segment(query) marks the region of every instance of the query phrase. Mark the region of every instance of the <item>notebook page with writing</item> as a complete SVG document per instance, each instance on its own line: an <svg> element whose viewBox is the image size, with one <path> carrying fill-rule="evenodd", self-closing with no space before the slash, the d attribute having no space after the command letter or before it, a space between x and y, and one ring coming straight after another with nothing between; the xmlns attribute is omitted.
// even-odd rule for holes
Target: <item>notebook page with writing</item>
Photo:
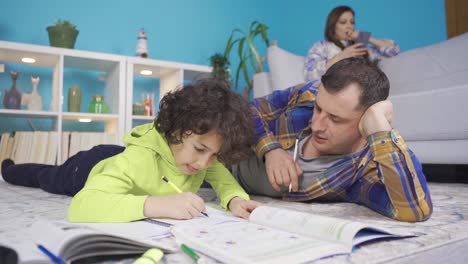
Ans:
<svg viewBox="0 0 468 264"><path fill-rule="evenodd" d="M341 244L324 241L261 225L256 224L227 214L221 211L216 212L208 210L209 217L200 217L190 220L172 222L173 226L171 231L175 235L177 243L184 243L198 251L226 263L302 263L306 261L310 261L332 255L349 253L347 247Z"/></svg>
<svg viewBox="0 0 468 264"><path fill-rule="evenodd" d="M231 222L219 223L216 225L205 225L202 220L199 224L193 225L178 225L173 227L172 231L178 243L184 243L198 251L226 263L301 263L318 259L326 256L349 253L344 245L319 240L303 236L297 235L277 229L261 226L251 223L245 221L241 222Z"/></svg>

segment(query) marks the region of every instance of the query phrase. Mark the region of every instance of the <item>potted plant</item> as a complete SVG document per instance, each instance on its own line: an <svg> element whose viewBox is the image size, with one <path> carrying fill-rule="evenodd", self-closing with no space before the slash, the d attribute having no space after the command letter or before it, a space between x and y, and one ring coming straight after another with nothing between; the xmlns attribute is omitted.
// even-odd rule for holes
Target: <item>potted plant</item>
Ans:
<svg viewBox="0 0 468 264"><path fill-rule="evenodd" d="M228 58L224 55L220 53L216 53L210 57L210 61L212 68L212 74L211 72L212 77L221 79L230 80L230 75L228 67L229 66L229 62Z"/></svg>
<svg viewBox="0 0 468 264"><path fill-rule="evenodd" d="M259 73L263 72L263 67L266 57L262 58L254 44L257 37L260 36L267 48L271 45L270 44L267 34L268 27L264 24L254 20L250 25L246 34L237 28L232 31L227 43L224 55L227 59L233 47L237 45L237 52L239 59L239 63L235 72L235 82L234 87L238 86L240 76L241 72L246 85L244 89L244 96L247 100L253 87L253 74ZM254 73L249 75L253 71Z"/></svg>
<svg viewBox="0 0 468 264"><path fill-rule="evenodd" d="M62 20L60 19L52 26L47 27L49 38L50 46L66 48L74 48L75 41L79 32L74 24L73 24L68 20Z"/></svg>

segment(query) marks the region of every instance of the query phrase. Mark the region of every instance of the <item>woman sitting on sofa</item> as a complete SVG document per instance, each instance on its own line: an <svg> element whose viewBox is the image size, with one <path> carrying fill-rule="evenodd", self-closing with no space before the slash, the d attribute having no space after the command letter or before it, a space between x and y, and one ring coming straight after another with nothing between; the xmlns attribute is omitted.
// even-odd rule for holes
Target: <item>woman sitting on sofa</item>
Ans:
<svg viewBox="0 0 468 264"><path fill-rule="evenodd" d="M392 40L382 40L370 37L370 32L360 31L355 31L355 26L354 13L353 9L347 6L337 6L328 15L325 30L325 40L320 41L315 43L310 49L305 60L304 70L305 80L308 81L320 79L327 69L336 62L346 58L360 56L368 56L370 60L374 61L379 60L382 56L387 57L391 57L397 55L400 51L399 46L395 44ZM369 42L371 47L366 47Z"/></svg>

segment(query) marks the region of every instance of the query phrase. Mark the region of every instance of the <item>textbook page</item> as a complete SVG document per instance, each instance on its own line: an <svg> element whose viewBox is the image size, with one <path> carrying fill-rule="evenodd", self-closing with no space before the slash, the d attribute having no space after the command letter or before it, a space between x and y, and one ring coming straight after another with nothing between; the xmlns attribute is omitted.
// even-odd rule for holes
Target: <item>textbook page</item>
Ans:
<svg viewBox="0 0 468 264"><path fill-rule="evenodd" d="M259 225L219 210L207 207L207 212L209 217L202 216L189 220L153 219L172 224L173 225L171 231L174 235L178 243L185 243L190 247L220 261L227 263L301 263L314 260L333 255L351 253L345 245L328 241L324 241L296 234L275 228Z"/></svg>
<svg viewBox="0 0 468 264"><path fill-rule="evenodd" d="M322 241L304 236L293 234L293 233L258 225L247 221L230 221L220 222L214 225L206 224L206 220L195 219L192 225L176 225L172 227L172 231L178 243L185 243L190 247L220 261L227 263L270 263L274 264L295 263L302 263L333 255L350 253L344 245L327 241Z"/></svg>
<svg viewBox="0 0 468 264"><path fill-rule="evenodd" d="M410 236L410 234L396 234L383 228L376 226L348 220L324 216L317 215L279 208L264 206L260 206L253 211L250 217L250 221L258 224L289 231L295 233L317 238L321 240L326 240L345 244L351 252L352 247L360 243L378 238L393 237ZM358 234L361 230L366 232ZM354 240L355 236L358 239Z"/></svg>

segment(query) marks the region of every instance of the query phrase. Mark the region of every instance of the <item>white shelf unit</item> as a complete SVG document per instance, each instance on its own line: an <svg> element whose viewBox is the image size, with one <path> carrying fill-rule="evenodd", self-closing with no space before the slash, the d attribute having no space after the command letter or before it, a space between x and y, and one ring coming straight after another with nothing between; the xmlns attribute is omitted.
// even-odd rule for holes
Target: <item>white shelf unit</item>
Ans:
<svg viewBox="0 0 468 264"><path fill-rule="evenodd" d="M63 130L63 121L67 121L78 122L78 119L85 118L97 121L104 122L104 132L110 132L115 134L118 140L117 144L122 144L121 140L125 130L125 72L125 66L126 60L125 56L51 47L19 43L0 41L0 64L8 63L25 64L20 60L24 57L34 58L37 62L28 65L32 67L37 66L52 69L52 78L51 93L52 101L50 109L42 111L14 110L8 109L0 109L0 124L3 117L27 118L49 118L54 122L53 131L58 132L57 157L58 164L62 164L61 155L62 144L60 135ZM110 113L102 114L97 114L81 112L67 112L64 102L64 95L69 87L64 87L64 72L68 70L75 70L73 69L91 71L98 73L102 73L106 76L105 81L105 101L109 105ZM91 100L82 97L81 104L87 104ZM43 104L43 110L49 107ZM87 88L81 87L82 90Z"/></svg>
<svg viewBox="0 0 468 264"><path fill-rule="evenodd" d="M175 62L150 59L134 57L127 57L126 98L126 113L127 113L125 125L126 131L130 131L135 126L135 122L151 122L154 118L154 116L148 116L134 115L132 110L134 99L137 95L135 95L134 82L137 77L147 78L155 80L159 80L159 100L161 100L165 94L183 85L187 82L202 78L208 77L212 71L211 67L199 65ZM151 74L147 75L140 74L144 70L151 71ZM153 109L156 115L157 109ZM153 88L157 90L158 86Z"/></svg>
<svg viewBox="0 0 468 264"><path fill-rule="evenodd" d="M31 57L37 61L33 64L26 64L32 67L36 66L50 69L52 73L50 92L51 100L50 108L43 104L43 111L35 111L3 109L3 103L0 109L0 126L4 125L3 118L48 119L53 121L53 127L50 131L58 132L57 161L60 165L63 162L61 152L62 147L61 134L64 130L63 122L78 122L78 119L90 119L94 121L104 122L104 131L115 133L119 144L123 144L122 139L123 135L135 126L134 122L151 122L155 116L137 116L132 114L132 107L135 95L134 84L135 78L143 77L160 82L155 90L159 89L158 101L168 92L188 82L209 76L212 69L207 66L134 57L109 54L20 43L0 41L0 65L7 63L22 64L21 57ZM96 114L84 112L82 107L82 112L68 112L66 106L67 98L64 98L70 85L65 78L69 69L73 69L104 73L105 77L104 92L105 101L109 106L110 112L105 114ZM140 75L141 70L152 70L152 75ZM90 102L90 98L82 98L81 103L86 105ZM82 90L93 88L81 87ZM5 72L0 74L8 74L5 68Z"/></svg>

